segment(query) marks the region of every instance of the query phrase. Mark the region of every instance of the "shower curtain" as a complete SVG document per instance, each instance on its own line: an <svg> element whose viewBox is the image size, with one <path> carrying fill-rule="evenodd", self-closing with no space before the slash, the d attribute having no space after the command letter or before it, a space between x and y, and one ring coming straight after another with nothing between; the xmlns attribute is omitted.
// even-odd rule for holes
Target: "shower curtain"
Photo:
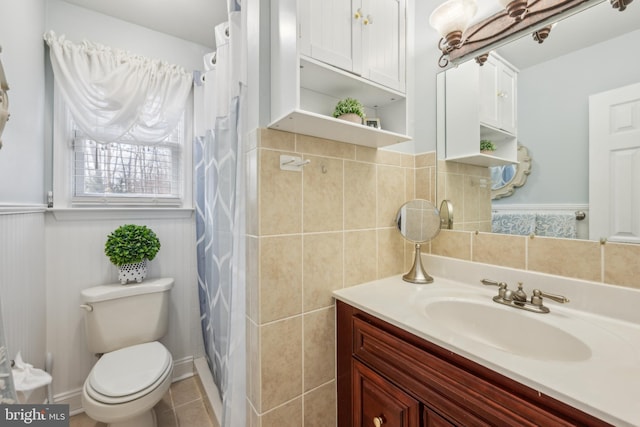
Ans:
<svg viewBox="0 0 640 427"><path fill-rule="evenodd" d="M222 400L223 410L221 427L236 427L245 425L245 291L245 238L244 159L241 134L242 124L240 114L244 90L240 78L241 56L240 41L234 39L240 37L240 12L232 12L229 17L229 22L216 26L216 53L205 56L205 71L200 77L200 87L196 87L194 100L196 116L194 151L196 207L197 265L201 324L207 360Z"/></svg>

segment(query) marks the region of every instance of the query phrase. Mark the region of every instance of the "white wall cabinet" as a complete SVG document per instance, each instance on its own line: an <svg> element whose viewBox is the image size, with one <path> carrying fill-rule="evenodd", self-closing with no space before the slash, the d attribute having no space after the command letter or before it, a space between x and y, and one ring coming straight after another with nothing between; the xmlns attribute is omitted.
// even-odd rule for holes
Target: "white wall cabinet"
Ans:
<svg viewBox="0 0 640 427"><path fill-rule="evenodd" d="M497 56L492 54L484 65L480 66L472 60L448 70L438 78L439 92L444 94L445 103L438 108L442 115L446 132L444 148L446 160L454 161L482 166L494 166L517 162L517 115L516 111L517 89L517 70ZM483 139L491 140L498 148L490 154L480 153L480 141Z"/></svg>
<svg viewBox="0 0 640 427"><path fill-rule="evenodd" d="M405 0L329 0L325 1L303 0L271 0L271 128L373 147L381 147L409 140L407 120L407 97L405 91L406 36L405 31ZM380 118L381 129L334 119L332 114L337 102L347 97L356 98L364 104L367 118Z"/></svg>
<svg viewBox="0 0 640 427"><path fill-rule="evenodd" d="M405 92L405 68L406 62L405 33L406 9L405 0L352 0L351 2L342 0L299 0L299 28L300 54L334 66L361 76L372 81L401 92Z"/></svg>

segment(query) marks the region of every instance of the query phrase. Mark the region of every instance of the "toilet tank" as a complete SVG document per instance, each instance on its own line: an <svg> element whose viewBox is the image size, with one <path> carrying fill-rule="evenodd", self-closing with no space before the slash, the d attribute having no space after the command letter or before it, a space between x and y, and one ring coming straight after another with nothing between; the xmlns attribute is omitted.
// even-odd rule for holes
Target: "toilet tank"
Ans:
<svg viewBox="0 0 640 427"><path fill-rule="evenodd" d="M165 335L168 329L169 293L174 283L174 278L157 278L130 285L112 284L93 287L81 291L82 309L84 307L85 329L89 351L96 354L105 353L136 344L155 341Z"/></svg>

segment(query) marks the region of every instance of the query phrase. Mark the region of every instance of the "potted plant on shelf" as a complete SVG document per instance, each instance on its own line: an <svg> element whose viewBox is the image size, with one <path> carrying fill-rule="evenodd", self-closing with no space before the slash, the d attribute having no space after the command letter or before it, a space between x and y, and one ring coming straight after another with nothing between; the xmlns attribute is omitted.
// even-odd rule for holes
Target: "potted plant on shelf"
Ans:
<svg viewBox="0 0 640 427"><path fill-rule="evenodd" d="M336 106L333 115L334 117L343 120L350 121L356 123L362 124L364 116L364 108L362 104L357 100L349 97L339 101Z"/></svg>
<svg viewBox="0 0 640 427"><path fill-rule="evenodd" d="M495 145L492 141L488 140L481 140L480 143L480 149L481 153L486 154L492 154L492 152L496 150L496 146Z"/></svg>
<svg viewBox="0 0 640 427"><path fill-rule="evenodd" d="M140 283L146 277L147 271L147 260L153 260L160 248L160 241L154 232L149 227L132 224L126 224L119 227L109 235L105 244L105 253L112 263L119 267L119 279L121 284L125 284L130 281L134 281Z"/></svg>

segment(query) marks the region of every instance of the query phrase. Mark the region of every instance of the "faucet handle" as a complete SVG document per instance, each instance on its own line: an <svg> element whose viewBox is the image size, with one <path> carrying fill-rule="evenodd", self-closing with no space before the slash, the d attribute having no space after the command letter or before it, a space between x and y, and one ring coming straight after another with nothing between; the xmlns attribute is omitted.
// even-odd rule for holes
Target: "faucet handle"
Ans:
<svg viewBox="0 0 640 427"><path fill-rule="evenodd" d="M567 303L571 301L563 296L554 294L550 294L542 291L538 289L534 289L533 294L531 298L531 303L536 306L542 306L542 297L547 298L559 303Z"/></svg>
<svg viewBox="0 0 640 427"><path fill-rule="evenodd" d="M507 288L507 284L504 282L498 282L494 280L490 279L483 279L482 278L481 283L485 285L490 285L499 287L501 289L505 289Z"/></svg>
<svg viewBox="0 0 640 427"><path fill-rule="evenodd" d="M507 300L511 300L511 291L507 289L507 283L503 282L498 282L494 280L488 279L482 279L481 282L485 285L489 285L496 286L499 288L498 292L498 296L493 299L497 298L499 301Z"/></svg>

